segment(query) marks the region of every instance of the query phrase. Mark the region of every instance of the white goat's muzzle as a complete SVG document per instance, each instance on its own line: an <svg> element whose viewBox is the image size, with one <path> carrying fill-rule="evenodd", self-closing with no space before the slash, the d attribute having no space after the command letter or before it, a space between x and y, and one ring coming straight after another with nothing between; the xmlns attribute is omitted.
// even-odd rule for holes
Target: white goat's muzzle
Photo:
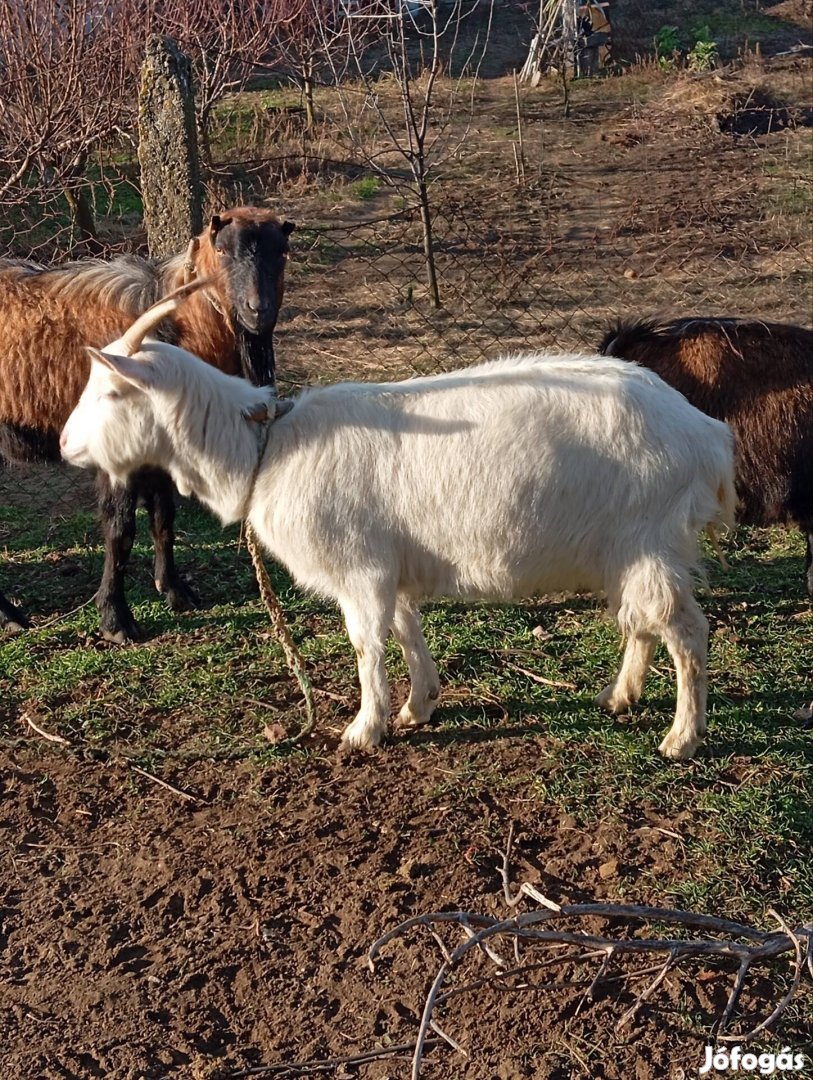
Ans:
<svg viewBox="0 0 813 1080"><path fill-rule="evenodd" d="M90 467L95 464L90 455L88 448L79 437L69 418L61 433L59 443L61 456L64 461L72 465L80 467Z"/></svg>

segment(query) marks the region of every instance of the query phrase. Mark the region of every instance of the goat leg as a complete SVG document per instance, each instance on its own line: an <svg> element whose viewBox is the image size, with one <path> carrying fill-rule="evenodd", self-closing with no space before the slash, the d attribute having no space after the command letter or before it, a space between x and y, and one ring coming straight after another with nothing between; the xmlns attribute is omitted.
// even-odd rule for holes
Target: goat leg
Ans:
<svg viewBox="0 0 813 1080"><path fill-rule="evenodd" d="M31 625L21 609L13 604L0 591L0 626L5 626L13 633L19 632Z"/></svg>
<svg viewBox="0 0 813 1080"><path fill-rule="evenodd" d="M165 594L168 608L175 613L196 609L199 605L199 598L178 572L174 558L174 537L175 502L174 487L168 474L158 469L146 469L138 472L133 479L137 487L137 491L148 511L151 531L154 543L154 582L159 593Z"/></svg>
<svg viewBox="0 0 813 1080"><path fill-rule="evenodd" d="M101 582L95 597L95 602L100 615L100 628L104 639L120 644L139 640L144 636L135 620L127 602L124 589L124 577L135 537L135 516L137 497L136 489L132 481L125 487L113 487L107 475L100 472L97 479L100 516L105 538L105 563Z"/></svg>
<svg viewBox="0 0 813 1080"><path fill-rule="evenodd" d="M813 523L801 526L806 539L806 581L808 594L813 598Z"/></svg>

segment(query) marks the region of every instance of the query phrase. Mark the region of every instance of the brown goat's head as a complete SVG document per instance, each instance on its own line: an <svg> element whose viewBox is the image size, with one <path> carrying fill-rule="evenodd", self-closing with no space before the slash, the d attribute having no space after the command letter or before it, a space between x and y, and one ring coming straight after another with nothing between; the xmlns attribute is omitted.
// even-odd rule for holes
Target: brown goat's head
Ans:
<svg viewBox="0 0 813 1080"><path fill-rule="evenodd" d="M288 239L295 226L289 221L280 222L269 210L251 207L240 207L213 217L207 232L209 254L205 271L224 272L223 290L229 294L230 315L236 325L251 334L263 336L272 334L284 294L284 272L288 249Z"/></svg>

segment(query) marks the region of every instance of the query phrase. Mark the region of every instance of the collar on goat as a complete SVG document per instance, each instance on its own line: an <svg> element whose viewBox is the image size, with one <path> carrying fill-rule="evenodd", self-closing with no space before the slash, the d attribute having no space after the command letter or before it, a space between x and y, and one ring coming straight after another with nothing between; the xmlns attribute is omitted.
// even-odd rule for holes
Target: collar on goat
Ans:
<svg viewBox="0 0 813 1080"><path fill-rule="evenodd" d="M188 246L183 265L183 273L182 278L183 286L197 284L200 288L208 281L213 281L211 277L207 279L198 279L198 270L194 259L199 247L199 241L197 237L193 237ZM206 289L204 295L214 309L222 318L227 319L227 313L212 291Z"/></svg>
<svg viewBox="0 0 813 1080"><path fill-rule="evenodd" d="M280 400L275 398L273 402L274 416L269 416L266 408L264 417L258 413L246 415L245 419L249 422L258 424L258 436L257 457L245 498L241 519L246 520L252 500L256 484L269 439L272 426L276 420L290 412L294 407L294 402L290 400Z"/></svg>

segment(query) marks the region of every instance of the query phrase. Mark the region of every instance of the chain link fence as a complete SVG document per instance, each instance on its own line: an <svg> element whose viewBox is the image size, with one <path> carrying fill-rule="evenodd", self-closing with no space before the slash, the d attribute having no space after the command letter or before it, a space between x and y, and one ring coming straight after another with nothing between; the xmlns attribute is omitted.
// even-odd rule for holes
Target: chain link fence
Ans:
<svg viewBox="0 0 813 1080"><path fill-rule="evenodd" d="M427 373L529 349L596 350L606 329L619 319L688 314L763 315L779 320L808 323L811 309L811 245L777 226L767 244L760 235L763 193L698 191L687 201L677 190L646 194L647 170L628 174L628 199L608 190L600 173L577 167L571 175L559 170L499 199L465 198L458 185L436 186L433 207L433 232L441 308L432 307L427 286L421 222L417 210L358 220L307 221L295 232L285 308L278 332L280 374L284 384L342 378L396 377Z"/></svg>

